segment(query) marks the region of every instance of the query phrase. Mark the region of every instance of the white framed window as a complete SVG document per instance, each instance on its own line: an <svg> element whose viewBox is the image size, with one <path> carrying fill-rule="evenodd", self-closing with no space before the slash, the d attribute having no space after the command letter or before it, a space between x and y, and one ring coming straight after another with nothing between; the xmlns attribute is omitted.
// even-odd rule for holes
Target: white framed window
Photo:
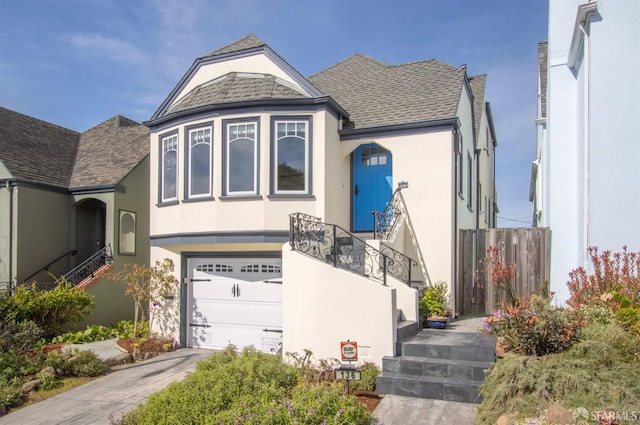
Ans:
<svg viewBox="0 0 640 425"><path fill-rule="evenodd" d="M208 126L194 127L186 129L187 149L187 169L188 173L186 185L187 185L187 198L191 199L198 198L208 198L212 196L212 126Z"/></svg>
<svg viewBox="0 0 640 425"><path fill-rule="evenodd" d="M160 159L160 173L159 198L160 203L175 201L178 199L177 187L178 169L178 134L174 133L160 138L160 148L161 152Z"/></svg>
<svg viewBox="0 0 640 425"><path fill-rule="evenodd" d="M258 136L259 121L254 119L248 121L229 121L224 123L225 133L224 150L223 154L224 158L224 181L223 194L231 196L254 195L258 195L259 179L259 140Z"/></svg>
<svg viewBox="0 0 640 425"><path fill-rule="evenodd" d="M306 117L302 119L294 118L272 118L272 129L273 133L272 144L272 193L277 195L298 194L311 194L311 117Z"/></svg>

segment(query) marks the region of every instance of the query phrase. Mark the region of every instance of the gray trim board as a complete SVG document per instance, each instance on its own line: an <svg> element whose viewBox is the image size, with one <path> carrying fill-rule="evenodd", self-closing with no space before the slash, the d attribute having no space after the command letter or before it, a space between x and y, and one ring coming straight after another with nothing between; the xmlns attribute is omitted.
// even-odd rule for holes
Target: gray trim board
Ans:
<svg viewBox="0 0 640 425"><path fill-rule="evenodd" d="M349 116L331 97L326 96L317 98L271 99L264 99L225 103L209 105L176 112L159 118L143 122L152 131L160 131L167 128L187 122L203 118L210 118L224 114L257 113L265 113L297 111L316 111L325 109L337 119L348 119Z"/></svg>
<svg viewBox="0 0 640 425"><path fill-rule="evenodd" d="M70 188L69 191L72 195L90 194L118 192L122 193L126 193L126 190L124 186L117 184L115 185L107 185L86 187L76 188Z"/></svg>
<svg viewBox="0 0 640 425"><path fill-rule="evenodd" d="M154 246L158 247L170 245L207 244L230 243L286 243L289 239L289 233L287 229L282 231L244 232L214 232L192 233L157 235L152 235L149 237L150 241L150 246Z"/></svg>
<svg viewBox="0 0 640 425"><path fill-rule="evenodd" d="M424 133L440 130L455 129L459 128L461 124L457 116L452 118L442 119L432 121L420 122L406 124L356 129L347 129L339 130L340 140L354 140L362 138L398 136Z"/></svg>

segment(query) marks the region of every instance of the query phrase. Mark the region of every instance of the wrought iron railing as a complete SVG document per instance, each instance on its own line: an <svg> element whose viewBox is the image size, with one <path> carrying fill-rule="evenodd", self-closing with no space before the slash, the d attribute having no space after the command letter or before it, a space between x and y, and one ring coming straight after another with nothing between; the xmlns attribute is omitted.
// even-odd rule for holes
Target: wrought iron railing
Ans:
<svg viewBox="0 0 640 425"><path fill-rule="evenodd" d="M392 241L394 240L401 223L406 214L404 202L401 197L400 189L396 189L383 211L374 210L372 212L374 223L374 239Z"/></svg>
<svg viewBox="0 0 640 425"><path fill-rule="evenodd" d="M65 279L74 285L78 284L89 276L93 277L95 272L104 265L113 263L113 257L110 244L107 244L106 246L79 265L64 275Z"/></svg>
<svg viewBox="0 0 640 425"><path fill-rule="evenodd" d="M77 250L73 249L61 255L46 265L42 267L37 271L24 279L23 279L22 283L29 283L29 282L32 278L38 274L43 271L48 271L49 267L51 266L63 258L67 256L73 256L77 254Z"/></svg>
<svg viewBox="0 0 640 425"><path fill-rule="evenodd" d="M411 267L418 264L405 255L386 246L378 250L339 226L321 222L319 218L301 213L290 214L290 245L295 250L329 264L376 280L386 285L387 273L408 284L411 280Z"/></svg>

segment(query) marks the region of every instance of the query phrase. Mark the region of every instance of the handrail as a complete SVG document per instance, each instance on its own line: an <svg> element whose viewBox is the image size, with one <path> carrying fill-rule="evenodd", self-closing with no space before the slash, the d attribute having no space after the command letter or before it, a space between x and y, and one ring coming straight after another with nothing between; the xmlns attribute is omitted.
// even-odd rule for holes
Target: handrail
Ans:
<svg viewBox="0 0 640 425"><path fill-rule="evenodd" d="M394 240L401 221L406 214L403 202L400 200L401 189L399 188L395 190L385 208L382 212L373 209L372 213L374 222L374 239L378 239L392 241Z"/></svg>
<svg viewBox="0 0 640 425"><path fill-rule="evenodd" d="M400 187L398 187L392 195L383 212L376 211L372 211L374 222L374 239L378 239L392 242L395 238L400 227L402 220L405 220L414 246L425 282L431 286L431 281L421 249L416 236Z"/></svg>
<svg viewBox="0 0 640 425"><path fill-rule="evenodd" d="M64 278L75 286L87 277L92 276L97 269L106 264L113 263L113 257L110 244L107 245L70 271L63 276Z"/></svg>
<svg viewBox="0 0 640 425"><path fill-rule="evenodd" d="M77 250L73 249L61 255L31 275L26 278L22 280L23 283L28 281L32 278L38 274L43 271L47 271L49 267L61 259L69 255L73 256L77 254Z"/></svg>
<svg viewBox="0 0 640 425"><path fill-rule="evenodd" d="M385 285L387 274L391 275L409 285L411 276L411 265L417 263L405 255L386 246L384 248L385 252L376 249L340 226L321 222L319 218L300 213L292 213L290 217L290 245L295 250L329 264L380 281Z"/></svg>

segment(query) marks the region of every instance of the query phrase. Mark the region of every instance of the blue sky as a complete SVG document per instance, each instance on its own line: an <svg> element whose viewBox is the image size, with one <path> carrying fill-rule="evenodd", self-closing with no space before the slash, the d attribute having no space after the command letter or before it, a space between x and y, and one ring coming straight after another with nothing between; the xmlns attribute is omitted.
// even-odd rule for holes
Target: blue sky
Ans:
<svg viewBox="0 0 640 425"><path fill-rule="evenodd" d="M330 0L0 0L0 105L78 131L84 131L117 114L139 121L147 120L196 58L253 32L302 74L308 76L358 52L391 64L403 63L434 58L452 65L468 64L468 75L488 74L487 99L491 104L498 140L497 183L500 212L499 225L507 228L530 224L531 206L528 199L531 160L535 159L535 126L537 95L537 42L546 40L548 7L546 0L416 0L410 1Z"/></svg>

